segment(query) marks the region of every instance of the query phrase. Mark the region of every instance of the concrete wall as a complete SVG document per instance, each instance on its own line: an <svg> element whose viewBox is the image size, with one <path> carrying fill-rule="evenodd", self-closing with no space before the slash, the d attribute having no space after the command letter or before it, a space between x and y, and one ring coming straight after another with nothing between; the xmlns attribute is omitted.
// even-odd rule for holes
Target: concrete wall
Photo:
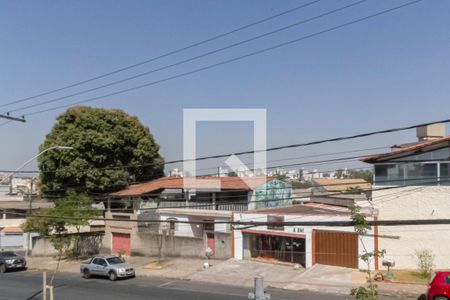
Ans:
<svg viewBox="0 0 450 300"><path fill-rule="evenodd" d="M230 233L230 224L224 223L217 223L215 224L214 225L214 232L217 233ZM230 218L217 218L216 217L215 222L229 222L230 220Z"/></svg>
<svg viewBox="0 0 450 300"><path fill-rule="evenodd" d="M204 258L207 245L206 237L199 238L165 235L143 232L139 232L131 237L131 255L144 256L158 256L160 252L163 257L195 257ZM219 259L227 259L232 257L232 246L231 235L228 233L223 233L215 232L215 249L214 258Z"/></svg>
<svg viewBox="0 0 450 300"><path fill-rule="evenodd" d="M225 223L219 223L222 222L229 222L231 218L206 217L192 216L171 214L169 215L160 214L160 220L165 221L165 220L176 219L177 221L190 222L202 222L208 219L215 222L220 222L214 225L214 232L230 233L230 225ZM175 230L174 235L176 236L189 237L202 238L204 233L204 229L202 224L176 223L175 224Z"/></svg>
<svg viewBox="0 0 450 300"><path fill-rule="evenodd" d="M284 232L292 234L298 234L300 239L304 234L305 238L305 262L307 268L312 266L312 233L313 229L320 230L324 230L348 232L354 232L354 227L339 227L317 226L284 226ZM302 216L288 215L284 215L284 222L317 221L350 221L350 216L332 215L306 215ZM240 230L234 230L234 257L237 259L242 259L249 255L243 252L248 249L248 245L244 248L244 244L249 242L244 240L244 236ZM263 214L253 214L237 213L233 216L235 221L246 221L267 222L267 215ZM363 254L365 249L369 252L374 251L374 239L370 236L364 236L359 242L359 255ZM267 231L267 226L257 226L250 228L253 230ZM359 268L367 268L365 262L360 259L359 262ZM373 270L375 266L372 261L371 267ZM373 231L369 231L368 234L373 234Z"/></svg>
<svg viewBox="0 0 450 300"><path fill-rule="evenodd" d="M92 256L101 252L101 246L104 235L102 234L84 234L80 236L79 245L80 253L78 254L82 257ZM36 236L38 237L33 237L33 245L31 253L32 256L53 256L58 255L58 251L52 245L50 237Z"/></svg>
<svg viewBox="0 0 450 300"><path fill-rule="evenodd" d="M15 248L25 248L27 239L26 240L27 235L22 233L16 234L11 234L0 232L0 249Z"/></svg>
<svg viewBox="0 0 450 300"><path fill-rule="evenodd" d="M202 238L203 236L203 225L199 224L179 223L175 223L175 230L174 235L181 237ZM159 220L166 221L164 220L174 219L185 222L194 221L201 222L205 218L182 215L161 215Z"/></svg>
<svg viewBox="0 0 450 300"><path fill-rule="evenodd" d="M159 234L145 233L137 233L131 237L131 255L148 256L159 256L159 247L161 247L161 253L163 257L172 257L176 256L193 257L205 257L204 238L180 237L170 236L168 235L164 236Z"/></svg>
<svg viewBox="0 0 450 300"><path fill-rule="evenodd" d="M5 249L9 248L10 249L15 249L17 250L22 249L26 249L28 245L28 233L11 234L3 233L4 232L0 233L0 249L4 248ZM31 237L34 237L40 235L37 233L30 233Z"/></svg>
<svg viewBox="0 0 450 300"><path fill-rule="evenodd" d="M450 268L450 253L449 249L450 241L450 225L417 225L413 226L379 226L379 235L391 236L391 238L379 237L379 248L387 250L386 258L395 259L397 269L412 269L417 268L417 260L415 252L426 249L431 250L435 257L435 267L438 269L446 269ZM425 219L446 219L450 218L450 187L446 186L410 186L401 188L373 191L373 199L374 205L379 211L379 220L410 219L416 220Z"/></svg>
<svg viewBox="0 0 450 300"><path fill-rule="evenodd" d="M2 217L1 219L0 217L0 227L20 227L24 222L25 224L26 219L19 219L21 218L15 219L7 219ZM1 214L1 210L0 212L0 216L1 215L5 216L5 214Z"/></svg>
<svg viewBox="0 0 450 300"><path fill-rule="evenodd" d="M217 259L227 259L232 257L232 242L231 235L232 234L228 233L215 232L214 234L215 242L215 249L214 258Z"/></svg>
<svg viewBox="0 0 450 300"><path fill-rule="evenodd" d="M54 256L58 255L58 251L54 248L51 242L49 237L35 237L37 238L33 238L33 247L31 253L32 256Z"/></svg>

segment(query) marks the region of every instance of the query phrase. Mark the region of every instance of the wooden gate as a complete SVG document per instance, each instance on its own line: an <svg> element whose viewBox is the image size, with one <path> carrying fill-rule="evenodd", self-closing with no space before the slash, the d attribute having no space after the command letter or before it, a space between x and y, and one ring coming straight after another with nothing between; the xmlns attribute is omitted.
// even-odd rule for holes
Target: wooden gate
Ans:
<svg viewBox="0 0 450 300"><path fill-rule="evenodd" d="M317 263L319 264L339 266L357 269L358 267L358 237L356 233L340 232L331 231L313 230L313 236L312 240L313 244L313 264Z"/></svg>
<svg viewBox="0 0 450 300"><path fill-rule="evenodd" d="M131 249L131 241L130 234L116 233L112 233L112 252L115 253L123 253L127 255L130 255Z"/></svg>

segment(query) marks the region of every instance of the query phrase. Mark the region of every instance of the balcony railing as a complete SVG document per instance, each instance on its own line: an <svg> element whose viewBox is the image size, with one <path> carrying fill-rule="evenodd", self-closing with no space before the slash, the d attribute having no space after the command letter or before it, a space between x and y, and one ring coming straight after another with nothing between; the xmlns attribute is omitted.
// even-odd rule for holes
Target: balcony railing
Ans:
<svg viewBox="0 0 450 300"><path fill-rule="evenodd" d="M208 210L231 211L248 211L248 202L236 203L221 203L219 202L214 205L210 202L206 202L188 201L190 202L182 201L176 201L170 200L172 201L160 201L158 208L182 208L191 209Z"/></svg>

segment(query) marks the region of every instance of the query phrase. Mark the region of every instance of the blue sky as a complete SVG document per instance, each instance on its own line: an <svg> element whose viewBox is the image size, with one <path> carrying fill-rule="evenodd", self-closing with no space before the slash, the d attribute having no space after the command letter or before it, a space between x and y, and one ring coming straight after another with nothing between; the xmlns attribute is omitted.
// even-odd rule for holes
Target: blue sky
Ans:
<svg viewBox="0 0 450 300"><path fill-rule="evenodd" d="M276 146L448 118L450 109L450 1L434 0L420 3L383 16L260 55L151 87L89 103L95 107L120 108L138 117L151 130L161 147L161 152L168 161L182 157L182 114L184 108L266 108L268 119L268 146ZM237 1L200 0L182 1L0 1L0 104L40 93L141 61L233 29L299 5L309 1ZM170 76L277 44L397 5L408 1L387 0L379 1L370 0L348 10L206 58L118 85L56 103L67 104ZM15 108L75 92L156 68L266 32L353 2L323 0L314 5L216 41L95 82L21 104L0 109L2 113ZM13 169L37 153L37 149L62 109L30 117L27 123L10 123L0 129L3 138L0 169ZM198 156L246 150L252 147L252 124L244 122L238 124L202 123L198 131ZM268 160L381 146L414 140L414 131L271 153ZM344 165L321 165L321 169L334 169L341 166L359 166L355 162ZM209 161L199 165L203 167L217 166L221 162ZM16 112L22 114L53 106L47 106Z"/></svg>

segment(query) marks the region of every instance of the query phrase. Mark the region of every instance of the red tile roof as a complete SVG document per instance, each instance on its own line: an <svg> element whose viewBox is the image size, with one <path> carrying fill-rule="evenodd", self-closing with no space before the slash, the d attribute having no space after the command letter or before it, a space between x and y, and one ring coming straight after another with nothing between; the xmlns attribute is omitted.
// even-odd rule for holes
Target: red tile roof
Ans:
<svg viewBox="0 0 450 300"><path fill-rule="evenodd" d="M380 160L387 160L391 158L395 158L408 155L413 154L417 152L422 152L430 150L438 149L440 145L450 141L450 136L446 136L448 137L441 138L434 140L427 141L403 148L386 153L371 155L365 157L360 160L368 163L374 163ZM446 145L441 145L444 146Z"/></svg>
<svg viewBox="0 0 450 300"><path fill-rule="evenodd" d="M6 227L2 229L1 232L8 233L23 233L23 231L21 227Z"/></svg>
<svg viewBox="0 0 450 300"><path fill-rule="evenodd" d="M192 189L211 189L215 186L211 185L211 180L220 180L220 190L252 190L265 183L274 179L274 177L257 176L253 177L222 177L204 176L202 177L197 177L193 183L188 180L193 178L169 177L164 177L151 181L143 183L131 185L126 189L110 194L113 196L124 196L128 197L137 196L164 189L183 189L186 179L186 185Z"/></svg>

